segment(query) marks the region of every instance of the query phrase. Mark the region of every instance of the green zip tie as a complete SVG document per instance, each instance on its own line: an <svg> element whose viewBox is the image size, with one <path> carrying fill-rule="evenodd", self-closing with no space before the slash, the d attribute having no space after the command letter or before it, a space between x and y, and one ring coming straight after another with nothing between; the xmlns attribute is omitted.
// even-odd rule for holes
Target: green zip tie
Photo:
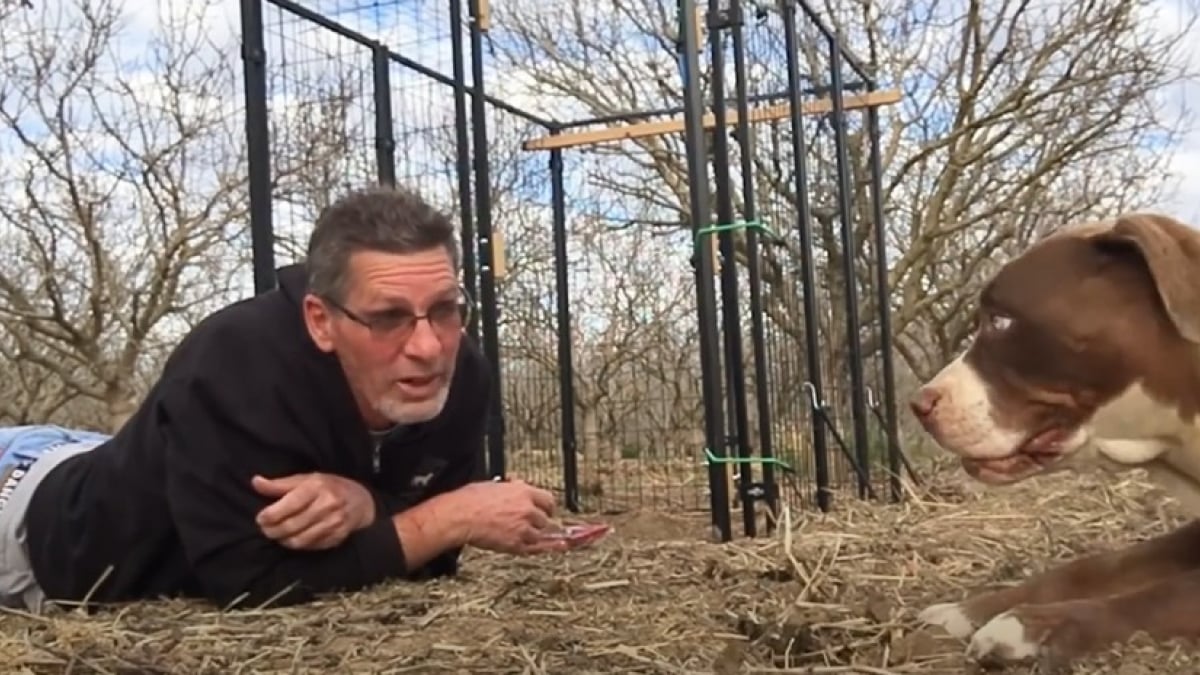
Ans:
<svg viewBox="0 0 1200 675"><path fill-rule="evenodd" d="M762 221L754 220L756 221L738 221L730 223L713 225L698 229L695 234L694 239L694 245L698 248L700 237L727 231L752 230L757 230L769 238L773 239L777 237L772 230Z"/></svg>
<svg viewBox="0 0 1200 675"><path fill-rule="evenodd" d="M746 457L746 458L734 456L721 457L714 454L709 448L705 448L706 462L710 464L751 464L770 465L777 466L788 472L794 471L792 466L785 461L776 457Z"/></svg>

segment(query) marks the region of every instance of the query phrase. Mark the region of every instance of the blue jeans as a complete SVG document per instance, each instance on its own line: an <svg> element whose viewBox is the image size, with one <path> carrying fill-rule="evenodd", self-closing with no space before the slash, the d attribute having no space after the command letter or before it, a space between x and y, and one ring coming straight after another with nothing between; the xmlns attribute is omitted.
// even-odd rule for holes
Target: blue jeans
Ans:
<svg viewBox="0 0 1200 675"><path fill-rule="evenodd" d="M33 576L28 556L24 518L31 497L38 484L59 463L71 456L94 448L109 439L110 435L49 425L0 427L0 605L23 608L35 612L41 612L45 597Z"/></svg>

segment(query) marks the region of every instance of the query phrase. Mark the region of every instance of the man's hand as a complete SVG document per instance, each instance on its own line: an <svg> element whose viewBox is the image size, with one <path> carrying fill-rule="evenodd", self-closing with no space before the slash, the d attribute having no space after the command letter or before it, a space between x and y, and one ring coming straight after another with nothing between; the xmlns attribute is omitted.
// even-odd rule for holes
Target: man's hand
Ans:
<svg viewBox="0 0 1200 675"><path fill-rule="evenodd" d="M499 552L524 555L565 550L569 547L565 541L546 538L546 534L561 529L550 520L556 510L553 494L518 480L511 480L506 482L479 482L470 484L453 493L460 517L464 518L465 543L475 547Z"/></svg>
<svg viewBox="0 0 1200 675"><path fill-rule="evenodd" d="M265 535L291 549L304 550L321 550L337 546L351 533L370 524L375 518L374 498L366 488L353 480L331 474L307 473L272 479L256 476L252 479L253 488L264 496L276 498L275 502L258 513L256 521Z"/></svg>

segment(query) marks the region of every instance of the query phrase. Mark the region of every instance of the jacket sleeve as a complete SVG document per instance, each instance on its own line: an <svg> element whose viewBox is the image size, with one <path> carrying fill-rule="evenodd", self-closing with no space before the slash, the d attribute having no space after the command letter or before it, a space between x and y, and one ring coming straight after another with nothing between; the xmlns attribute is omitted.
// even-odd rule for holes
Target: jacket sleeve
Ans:
<svg viewBox="0 0 1200 675"><path fill-rule="evenodd" d="M220 368L198 369L168 384L162 401L161 426L166 453L165 476L169 507L185 552L208 598L223 606L287 605L307 601L315 593L360 589L386 579L407 574L402 547L390 517L379 517L369 526L354 533L338 547L322 551L293 551L262 535L255 521L256 514L273 500L255 492L250 481L255 474L274 476L311 471L312 455L304 430L306 421L288 407L283 383L255 381L240 383L223 382L209 374L230 366L224 362Z"/></svg>
<svg viewBox="0 0 1200 675"><path fill-rule="evenodd" d="M459 563L463 547L456 547L445 551L431 559L420 568L406 571L406 578L414 580L456 575L458 571ZM458 463L444 476L444 488L440 487L437 492L447 492L462 486L474 478L472 472L475 461Z"/></svg>

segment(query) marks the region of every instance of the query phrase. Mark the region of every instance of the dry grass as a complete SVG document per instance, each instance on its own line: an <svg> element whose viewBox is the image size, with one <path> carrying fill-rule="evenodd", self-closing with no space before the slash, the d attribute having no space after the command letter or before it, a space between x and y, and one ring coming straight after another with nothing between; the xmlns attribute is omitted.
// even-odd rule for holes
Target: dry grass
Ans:
<svg viewBox="0 0 1200 675"><path fill-rule="evenodd" d="M973 668L962 661L963 644L915 624L913 615L928 603L957 598L968 589L1018 579L1049 562L1163 531L1180 520L1172 505L1139 479L1048 478L1004 492L981 490L952 472L940 474L930 492L903 506L869 508L846 500L835 514L798 516L790 535L720 545L705 541L709 525L679 517L645 514L619 518L615 535L590 550L551 558L512 559L471 551L461 579L424 584L398 584L301 608L221 615L191 603L171 602L106 609L90 617L67 612L40 618L10 613L0 618L0 646L7 672L146 673L306 672L317 673L572 673L966 673ZM1200 672L1200 658L1181 648L1132 645L1076 667L1078 673ZM1009 669L1010 673L1044 672L1032 667Z"/></svg>

